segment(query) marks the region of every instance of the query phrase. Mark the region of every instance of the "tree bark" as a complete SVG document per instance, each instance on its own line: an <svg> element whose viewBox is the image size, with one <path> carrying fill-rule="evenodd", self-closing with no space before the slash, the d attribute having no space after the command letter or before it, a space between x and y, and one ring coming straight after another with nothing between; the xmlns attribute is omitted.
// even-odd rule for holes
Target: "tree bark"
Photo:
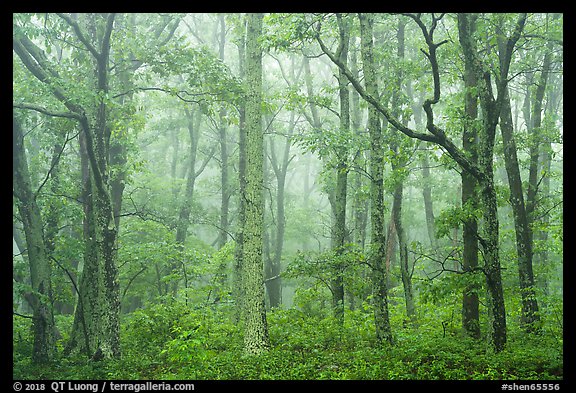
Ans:
<svg viewBox="0 0 576 393"><path fill-rule="evenodd" d="M33 310L32 322L33 338L32 359L33 363L47 363L54 359L56 353L55 340L55 324L53 312L52 284L51 279L51 269L46 245L44 241L43 224L40 209L32 189L24 144L24 137L19 120L13 113L13 191L25 234L30 272L32 291L27 298Z"/></svg>
<svg viewBox="0 0 576 393"><path fill-rule="evenodd" d="M519 165L512 121L512 113L508 91L506 89L502 111L500 115L500 126L503 142L505 164L510 192L510 201L514 220L520 289L522 302L521 326L528 332L537 332L541 331L540 323L539 308L536 296L533 269L533 258L532 235L525 206Z"/></svg>
<svg viewBox="0 0 576 393"><path fill-rule="evenodd" d="M244 196L246 193L246 109L245 100L242 100L238 107L239 117L239 127L238 131L239 135L238 144L239 155L238 164L239 195L238 206L238 221L235 239L236 243L234 259L233 273L233 298L236 303L234 318L236 322L242 323L244 291L242 277L243 263L244 234L246 205ZM245 52L245 35L241 34L237 42L239 63L239 78L244 81L245 75L245 63L246 59ZM242 26L246 27L246 18L242 18Z"/></svg>
<svg viewBox="0 0 576 393"><path fill-rule="evenodd" d="M465 61L464 75L465 105L464 129L462 135L462 149L467 152L471 161L477 164L478 160L478 153L476 147L478 143L477 119L478 115L478 94L474 92L478 85L478 80L470 61ZM462 296L462 327L471 337L480 338L480 330L478 285L472 283L465 287ZM478 255L478 224L476 218L470 214L463 223L462 235L463 241L462 263L464 272L473 272L479 265ZM462 185L461 200L463 209L471 211L477 208L476 178L466 171L462 171L461 178ZM473 34L475 27L473 23L465 34Z"/></svg>
<svg viewBox="0 0 576 393"><path fill-rule="evenodd" d="M386 239L383 220L384 216L383 177L384 153L383 149L380 116L376 109L372 105L369 109L370 156L370 162L369 166L371 183L370 188L371 210L371 239L369 259L372 270L373 293L374 299L374 316L377 340L381 344L393 344L393 338L389 318L388 303L387 272L384 262L386 257ZM378 88L373 56L373 14L358 14L361 30L361 49L366 91L374 97L378 96Z"/></svg>
<svg viewBox="0 0 576 393"><path fill-rule="evenodd" d="M262 14L247 14L246 56L246 179L245 206L245 222L243 246L242 277L244 284L244 352L249 355L257 355L267 351L270 347L264 298L263 275L263 221L264 217L263 206L263 138L261 105L262 101L262 50L259 46L258 40L262 33Z"/></svg>
<svg viewBox="0 0 576 393"><path fill-rule="evenodd" d="M336 172L336 185L334 201L334 213L335 211L334 224L332 230L332 248L338 256L344 254L344 247L346 243L346 211L347 197L348 165L348 155L346 149L344 148L336 153L337 157ZM334 275L331 281L332 305L334 316L341 326L344 322L344 267L340 264L336 264ZM348 132L350 127L350 103L347 79L340 69L338 76L339 88L340 112L340 133ZM339 14L337 14L339 30L339 38L338 57L343 64L347 64L349 40L349 31L348 22Z"/></svg>

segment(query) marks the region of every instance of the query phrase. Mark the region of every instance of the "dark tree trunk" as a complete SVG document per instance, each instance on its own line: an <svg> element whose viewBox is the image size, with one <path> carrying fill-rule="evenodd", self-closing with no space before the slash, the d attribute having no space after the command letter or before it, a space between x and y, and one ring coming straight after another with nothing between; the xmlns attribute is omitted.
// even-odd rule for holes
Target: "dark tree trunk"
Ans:
<svg viewBox="0 0 576 393"><path fill-rule="evenodd" d="M338 256L345 252L344 247L346 243L346 213L347 195L348 167L347 152L345 148L336 153L338 162L336 166L336 186L334 204L334 225L332 229L332 248ZM344 267L337 263L334 275L331 281L332 305L334 316L341 326L344 322ZM340 114L340 132L344 133L349 131L350 125L350 101L348 87L348 82L341 69L338 74L339 88ZM347 63L349 40L349 30L348 23L341 15L337 14L339 30L339 40L338 57L345 65Z"/></svg>
<svg viewBox="0 0 576 393"><path fill-rule="evenodd" d="M478 160L477 146L478 142L477 120L478 114L478 95L474 91L479 86L476 74L470 62L465 62L464 77L465 99L465 109L464 128L462 136L462 150L467 152L471 161L477 164ZM462 325L464 329L471 337L480 338L479 301L479 284L468 284L464 289L462 297ZM478 253L478 224L473 215L468 215L468 219L464 221L462 230L463 246L463 271L473 273L479 264ZM477 197L476 193L477 181L468 171L462 171L461 178L462 185L461 200L463 209L472 210L477 208ZM473 29L468 34L473 34ZM470 27L474 29L475 25Z"/></svg>
<svg viewBox="0 0 576 393"><path fill-rule="evenodd" d="M522 303L522 310L521 323L526 332L537 332L541 330L540 323L539 309L534 286L532 235L525 206L516 146L512 118L512 112L508 92L506 90L500 120L500 127L503 139L505 164L510 192L510 199L514 220L519 279Z"/></svg>

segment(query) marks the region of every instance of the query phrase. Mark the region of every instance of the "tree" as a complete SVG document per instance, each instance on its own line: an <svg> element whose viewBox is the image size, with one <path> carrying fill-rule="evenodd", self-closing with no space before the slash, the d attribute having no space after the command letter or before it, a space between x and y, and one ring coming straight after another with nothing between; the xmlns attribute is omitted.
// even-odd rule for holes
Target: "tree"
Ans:
<svg viewBox="0 0 576 393"><path fill-rule="evenodd" d="M85 342L93 344L85 349L89 355L98 359L120 356L119 337L119 306L116 258L116 243L117 229L115 225L108 172L108 159L111 131L108 121L108 77L112 30L114 26L115 14L109 14L99 18L93 15L89 19L89 23L100 23L100 37L94 37L95 44L85 35L77 21L65 14L59 14L60 19L74 32L74 36L92 57L96 67L96 80L94 86L95 97L93 107L85 108L75 96L61 86L71 86L60 80L59 74L50 63L46 54L19 30L13 40L13 48L25 67L39 80L45 84L52 93L68 110L66 116L79 122L86 145L86 149L90 170L91 197L89 201L91 207L85 211L93 216L86 219L92 223L94 229L93 236L86 239L85 267L83 273L92 272L98 275L90 280L84 280L85 287L96 284L97 291L92 293L93 297L82 304L89 302L95 306L91 311L91 316L83 315L76 318L83 321ZM19 106L46 112L46 108L21 104ZM94 320L89 331L87 327L89 318ZM84 314L84 307L80 306L77 313ZM94 120L89 119L87 113L91 113Z"/></svg>
<svg viewBox="0 0 576 393"><path fill-rule="evenodd" d="M370 106L368 116L370 139L370 161L369 165L370 175L370 210L371 224L370 263L372 270L374 304L374 314L376 330L376 335L380 343L388 342L390 345L393 341L389 317L388 303L387 272L384 262L386 258L386 236L384 228L384 200L383 179L384 159L380 115L376 108ZM370 14L359 14L361 38L361 52L363 64L366 92L375 97L379 96L373 54L373 28L374 16Z"/></svg>
<svg viewBox="0 0 576 393"><path fill-rule="evenodd" d="M478 266L478 223L473 211L477 208L476 179L468 171L462 171L461 178L462 186L461 199L463 208L468 212L463 223L462 235L463 241L462 263L464 272L473 272ZM462 135L462 149L468 154L471 161L477 164L478 158L477 147L478 139L478 120L478 96L476 92L478 80L470 62L466 61L464 65L464 86L465 92L464 115L464 125ZM465 288L462 295L462 325L466 332L476 339L480 337L479 303L478 286L472 283ZM470 29L475 29L473 24Z"/></svg>
<svg viewBox="0 0 576 393"><path fill-rule="evenodd" d="M496 80L497 97L493 94L491 75L487 64L479 58L475 40L474 29L475 19L468 14L458 14L459 37L466 62L470 64L478 82L479 98L483 114L479 145L478 158L479 165L483 176L477 179L481 188L480 194L483 207L484 231L484 237L480 239L485 261L484 272L490 297L490 304L489 311L491 319L490 339L495 351L499 352L503 349L506 342L506 318L501 277L501 268L498 251L499 235L496 193L494 186L493 160L496 129L500 116L505 97L508 81L508 73L514 49L526 22L527 14L522 14L518 16L512 35L503 40L499 60L499 72L495 74Z"/></svg>
<svg viewBox="0 0 576 393"><path fill-rule="evenodd" d="M267 351L270 345L269 341L263 290L263 237L263 159L262 100L262 50L259 45L258 40L262 33L263 14L248 14L247 19L246 48L246 186L244 198L245 202L245 223L243 234L242 276L244 292L243 306L244 340L244 350L246 354L257 355Z"/></svg>
<svg viewBox="0 0 576 393"><path fill-rule="evenodd" d="M28 254L32 291L27 294L26 298L33 311L32 319L34 340L32 358L33 363L46 363L52 360L56 352L55 341L55 326L53 310L53 303L51 273L51 267L49 259L49 253L44 238L43 223L39 206L36 201L37 195L33 192L28 168L26 151L24 145L24 134L19 120L13 112L13 194L16 200L25 235Z"/></svg>
<svg viewBox="0 0 576 393"><path fill-rule="evenodd" d="M484 114L478 166L471 162L447 135L445 131L434 122L433 106L439 102L441 92L439 66L437 56L437 48L449 41L434 42L433 34L444 15L437 16L433 14L428 27L420 14L404 14L418 24L426 43L427 51L423 51L430 64L434 83L433 97L426 100L423 105L427 120L426 125L428 133L419 132L405 126L382 105L377 96L368 93L347 67L332 53L328 50L318 34L317 39L323 50L344 73L361 96L387 118L396 129L409 137L441 145L455 161L466 171L470 172L480 183L484 223L484 237L481 242L485 259L483 270L489 292L491 328L489 338L493 349L498 352L504 348L506 341L506 317L502 286L500 261L498 251L498 229L497 206L492 160L495 132L501 106L502 92L508 81L507 76L514 47L523 29L526 19L525 13L519 16L512 35L507 41L505 54L500 61L497 89L499 100L492 95L491 74L487 67L477 56L474 44L466 23L462 24L461 44L467 61L472 61L480 81L480 99ZM467 14L458 19L467 22Z"/></svg>

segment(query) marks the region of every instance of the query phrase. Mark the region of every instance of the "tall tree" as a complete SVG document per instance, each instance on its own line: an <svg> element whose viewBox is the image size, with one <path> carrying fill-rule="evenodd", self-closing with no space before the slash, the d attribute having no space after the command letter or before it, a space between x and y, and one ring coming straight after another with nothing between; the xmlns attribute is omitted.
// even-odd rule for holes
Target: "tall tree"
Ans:
<svg viewBox="0 0 576 393"><path fill-rule="evenodd" d="M392 163L392 169L395 183L395 187L393 192L392 217L398 241L399 254L400 258L401 275L404 291L407 317L414 322L416 316L416 312L411 277L411 271L408 260L408 248L404 226L402 222L402 209L405 173L405 169L408 159L406 152L402 151L403 147L398 139L399 134L392 136L390 146L393 153ZM395 89L393 91L391 103L394 115L400 119L400 114L403 79L403 70L399 67L396 73ZM406 21L401 19L398 21L397 38L398 43L397 54L400 63L404 60L405 44L405 31ZM403 119L403 123L407 124L407 119Z"/></svg>
<svg viewBox="0 0 576 393"><path fill-rule="evenodd" d="M91 192L89 202L90 206L85 212L92 215L85 220L92 222L93 230L92 237L84 239L86 247L84 273L91 272L97 274L90 281L84 280L85 287L94 286L98 288L87 301L94 305L90 315L85 315L84 307L77 307L77 321L94 320L93 330L87 331L87 324L83 322L85 343L93 342L94 346L82 348L95 359L115 357L120 356L119 333L119 303L118 272L116 264L116 249L117 231L110 192L109 163L109 152L111 132L108 107L111 40L116 15L112 13L104 15L86 15L86 24L94 26L99 25L99 29L94 29L95 36L88 36L75 18L65 14L58 14L59 18L72 30L74 37L90 56L95 68L96 80L93 85L94 98L92 107L85 107L84 102L69 91L70 85L62 82L60 75L50 62L47 54L21 32L13 37L13 49L27 69L39 80L46 85L53 95L68 109L67 116L76 120L80 123L82 135L86 143L86 151L90 169L90 178ZM21 105L33 109L46 112L46 108L39 108L35 105ZM71 342L81 343L73 338Z"/></svg>
<svg viewBox="0 0 576 393"><path fill-rule="evenodd" d="M235 239L236 243L234 258L233 275L233 297L236 303L235 320L239 322L243 316L243 308L244 290L242 281L244 246L244 234L246 215L246 202L244 196L246 192L246 104L244 99L237 105L239 121L238 134L238 181L239 185L238 212L238 221ZM246 28L247 18L241 14L240 21L236 24L237 34L236 44L238 50L239 68L238 73L241 80L245 79L246 47Z"/></svg>
<svg viewBox="0 0 576 393"><path fill-rule="evenodd" d="M33 192L27 160L26 150L24 144L24 133L19 119L13 113L13 192L22 222L25 235L30 272L32 291L25 296L33 311L32 320L33 338L32 361L36 363L46 363L53 360L56 352L55 341L55 324L53 310L53 297L52 292L51 269L48 250L44 238L43 223L40 210L36 200L37 195Z"/></svg>
<svg viewBox="0 0 576 393"><path fill-rule="evenodd" d="M348 152L346 147L341 147L336 153L336 184L333 209L334 213L334 221L332 229L332 248L338 256L343 254L346 241L346 221L347 187L349 166L348 159ZM344 321L344 267L338 263L331 282L332 304L335 318L342 325ZM339 69L338 78L338 88L340 105L339 122L340 133L344 134L349 133L350 127L350 102L348 86L348 82L344 74ZM347 18L340 14L336 14L338 23L339 39L336 55L343 64L348 64L349 32L349 22Z"/></svg>
<svg viewBox="0 0 576 393"><path fill-rule="evenodd" d="M441 93L439 65L437 55L437 48L449 41L435 42L433 36L439 22L445 15L431 15L429 25L424 22L421 14L404 14L416 22L422 33L426 43L427 49L424 53L430 63L434 85L433 97L426 100L423 105L427 120L426 124L427 132L418 132L402 124L380 101L378 97L368 93L350 71L326 46L318 33L316 38L324 52L345 74L362 97L384 115L397 130L410 137L437 144L443 147L457 164L477 178L481 188L484 224L484 237L482 243L485 258L483 270L489 292L491 328L489 338L492 347L497 353L505 347L506 339L506 318L501 275L501 269L498 248L498 232L497 202L494 184L492 157L494 144L495 130L500 112L502 95L500 94L508 81L508 72L513 51L523 29L526 19L526 14L519 15L512 34L507 41L505 57L501 58L497 85L498 99L493 96L491 81L491 74L486 64L480 59L476 58L477 54L471 35L462 34L461 42L466 56L472 55L473 63L477 68L475 70L480 76L481 83L480 94L484 116L483 125L484 136L480 144L479 165L472 163L447 135L445 131L435 123L433 106L439 102ZM317 25L317 33L321 29ZM462 17L467 21L467 16Z"/></svg>
<svg viewBox="0 0 576 393"><path fill-rule="evenodd" d="M464 87L465 91L464 114L464 124L462 136L462 148L468 155L472 162L477 163L478 159L477 147L478 141L477 121L478 113L478 96L476 92L478 80L470 62L466 61L464 65ZM471 283L464 288L462 296L462 325L465 331L474 338L480 338L480 331L478 285ZM463 242L462 262L464 272L473 272L478 266L478 223L474 214L467 214L463 224L463 230L462 234ZM476 178L466 171L462 171L461 177L462 187L461 195L462 205L466 211L473 212L477 207ZM470 33L474 35L475 24L472 24Z"/></svg>
<svg viewBox="0 0 576 393"><path fill-rule="evenodd" d="M262 120L262 50L258 41L262 33L263 14L257 13L247 15L246 52L246 173L245 206L245 220L243 246L242 273L244 292L243 307L244 315L243 319L244 327L244 350L246 354L257 355L267 351L270 345L269 340L263 289L263 222L264 218L263 205L263 158L264 154Z"/></svg>
<svg viewBox="0 0 576 393"><path fill-rule="evenodd" d="M370 188L370 201L371 237L369 258L372 271L374 306L374 314L377 340L381 343L392 344L393 340L389 316L388 303L387 270L384 262L386 258L386 236L384 226L384 191L383 180L384 158L380 114L375 107L369 107L368 124L370 136L370 160L369 167L371 183ZM364 73L366 92L374 97L378 97L378 85L373 54L373 32L374 14L359 14L361 41L361 51Z"/></svg>
<svg viewBox="0 0 576 393"><path fill-rule="evenodd" d="M226 243L228 239L229 215L229 209L231 194L231 187L229 179L229 164L228 141L226 121L227 112L226 108L223 104L218 112L219 120L219 133L220 151L221 173L221 199L220 218L218 244L218 248L222 248ZM225 57L226 30L225 17L222 13L218 19L219 28L218 41L218 47L219 59L224 63Z"/></svg>

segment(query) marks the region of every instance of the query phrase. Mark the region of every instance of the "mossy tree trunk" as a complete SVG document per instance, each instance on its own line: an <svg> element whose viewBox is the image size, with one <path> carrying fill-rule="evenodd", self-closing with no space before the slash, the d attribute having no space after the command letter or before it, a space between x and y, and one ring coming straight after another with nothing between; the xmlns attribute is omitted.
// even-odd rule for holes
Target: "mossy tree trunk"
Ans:
<svg viewBox="0 0 576 393"><path fill-rule="evenodd" d="M376 335L379 342L392 344L393 340L389 316L388 303L387 272L385 264L386 254L386 238L384 226L384 204L383 177L384 159L380 115L374 107L370 107L368 116L370 139L370 162L369 167L371 183L370 190L371 237L369 258L372 269L373 294L374 298L374 314ZM373 56L373 14L359 14L361 38L361 49L366 91L373 96L378 96L378 88Z"/></svg>
<svg viewBox="0 0 576 393"><path fill-rule="evenodd" d="M478 82L470 62L465 62L464 73L465 100L464 107L464 127L462 135L462 148L468 155L471 162L478 163L477 145L478 141L478 95L476 91ZM462 327L471 337L480 338L479 302L478 290L480 286L471 283L464 288L462 296ZM473 273L479 264L478 253L478 221L473 215L469 215L463 223L463 246L462 259L463 271ZM477 209L476 178L466 171L462 171L461 178L462 186L461 199L463 207L472 210ZM474 32L472 24L470 34Z"/></svg>
<svg viewBox="0 0 576 393"><path fill-rule="evenodd" d="M24 229L30 272L32 290L26 298L33 310L32 321L33 338L32 361L36 363L46 363L54 359L56 353L55 340L55 324L53 312L52 284L51 279L51 267L47 248L44 240L43 223L39 206L36 201L36 196L32 189L26 151L24 145L24 136L19 119L13 113L13 192Z"/></svg>
<svg viewBox="0 0 576 393"><path fill-rule="evenodd" d="M258 355L268 350L270 346L268 334L264 296L263 257L264 201L263 194L263 155L262 102L262 51L257 42L262 33L263 14L248 14L247 19L246 54L246 187L244 196L245 202L245 220L243 245L242 276L244 292L243 306L244 340L244 352L249 355Z"/></svg>

